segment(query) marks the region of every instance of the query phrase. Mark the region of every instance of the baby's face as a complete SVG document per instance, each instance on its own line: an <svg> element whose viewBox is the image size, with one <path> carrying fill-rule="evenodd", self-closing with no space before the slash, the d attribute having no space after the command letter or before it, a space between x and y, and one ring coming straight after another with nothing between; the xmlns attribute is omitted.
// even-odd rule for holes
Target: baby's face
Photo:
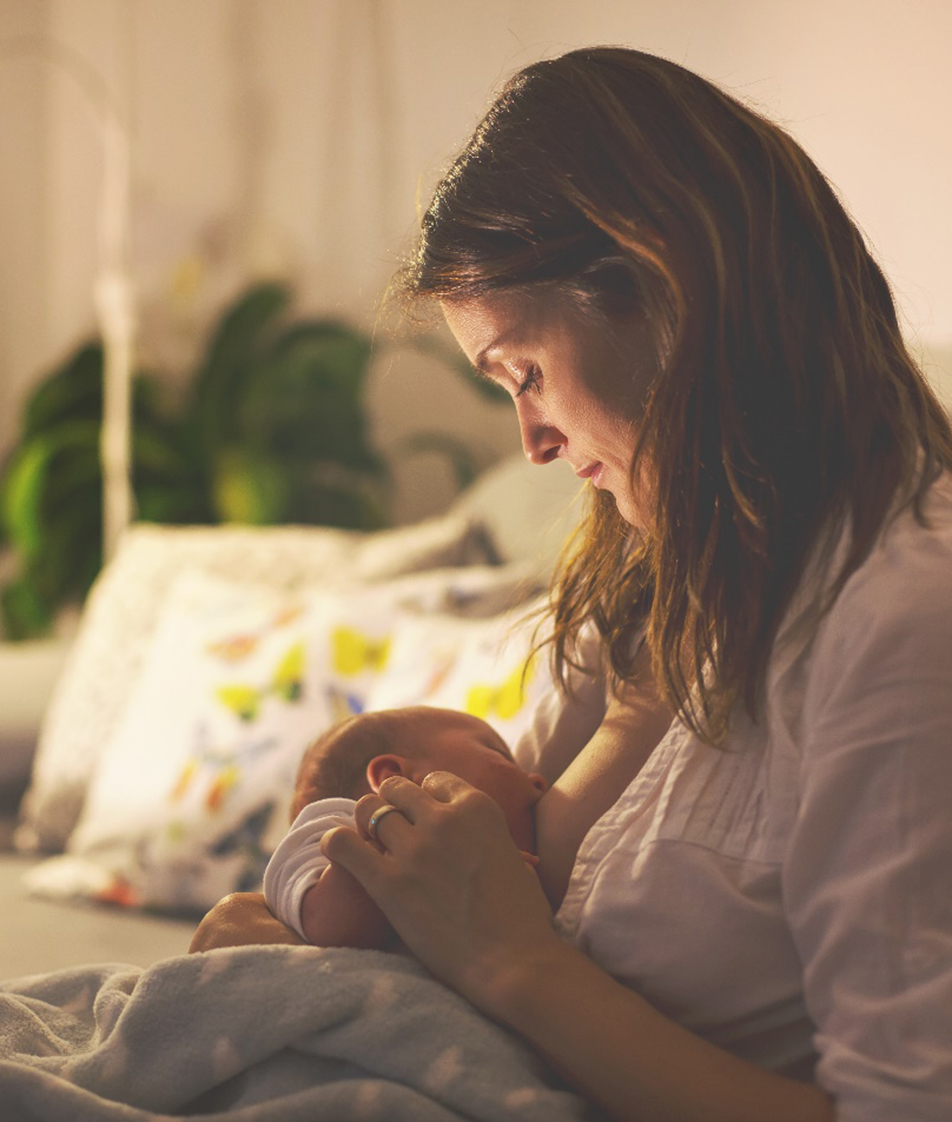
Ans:
<svg viewBox="0 0 952 1122"><path fill-rule="evenodd" d="M533 808L547 787L541 776L525 772L514 760L504 741L486 722L467 714L446 710L421 708L409 723L405 735L418 734L416 766L421 770L417 782L431 771L451 772L493 798L503 810L513 838L520 849L534 852L535 837Z"/></svg>

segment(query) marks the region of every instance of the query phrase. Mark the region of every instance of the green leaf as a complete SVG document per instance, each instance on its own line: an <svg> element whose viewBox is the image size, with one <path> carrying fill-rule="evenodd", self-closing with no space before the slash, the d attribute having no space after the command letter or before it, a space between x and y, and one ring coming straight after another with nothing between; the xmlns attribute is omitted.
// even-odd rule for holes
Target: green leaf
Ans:
<svg viewBox="0 0 952 1122"><path fill-rule="evenodd" d="M43 380L27 401L24 412L24 439L46 432L63 422L84 419L98 420L102 416L103 387L103 349L101 343L94 341L82 345L66 359L64 363Z"/></svg>
<svg viewBox="0 0 952 1122"><path fill-rule="evenodd" d="M0 618L5 639L17 641L40 637L48 633L53 621L50 606L36 590L29 578L18 578L7 583L0 593Z"/></svg>
<svg viewBox="0 0 952 1122"><path fill-rule="evenodd" d="M72 509L77 505L76 492L91 483L96 493L100 489L99 446L99 426L95 422L80 420L61 424L44 435L35 436L21 446L12 460L0 486L0 502L4 523L11 540L22 555L30 558L43 550L51 525L64 509Z"/></svg>
<svg viewBox="0 0 952 1122"><path fill-rule="evenodd" d="M389 498L387 465L370 443L364 397L371 355L370 337L337 320L317 318L283 324L291 293L285 284L269 282L251 286L224 311L184 399L166 404L163 384L141 370L134 376L132 472L139 518L187 523L226 520L261 524L290 520L369 529L385 524ZM0 527L17 553L18 578L8 589L10 632L41 629L64 601L84 596L101 563L102 491L99 440L103 401L103 348L97 340L78 347L42 381L26 404L21 442L0 469ZM466 469L460 454L453 454L458 475Z"/></svg>
<svg viewBox="0 0 952 1122"><path fill-rule="evenodd" d="M203 492L186 481L174 482L164 480L160 482L136 482L136 521L175 524L209 524L217 521L217 512L212 508Z"/></svg>
<svg viewBox="0 0 952 1122"><path fill-rule="evenodd" d="M181 448L174 439L174 433L155 428L142 427L133 430L133 473L138 474L151 473L172 478L180 477L187 469Z"/></svg>
<svg viewBox="0 0 952 1122"><path fill-rule="evenodd" d="M363 394L370 353L369 340L334 324L309 324L283 337L272 349L261 355L249 374L240 413L240 434L259 446L300 455L310 448L314 456L368 463L367 444L363 427L364 411Z"/></svg>
<svg viewBox="0 0 952 1122"><path fill-rule="evenodd" d="M78 602L84 598L101 565L101 496L97 489L91 488L87 491L85 504L78 503L60 512L56 518L49 521L45 529L45 545L42 553L29 559L24 570L34 581L38 590L53 608L67 602Z"/></svg>
<svg viewBox="0 0 952 1122"><path fill-rule="evenodd" d="M244 360L263 332L290 303L290 291L286 285L276 282L266 282L254 286L240 296L226 309L209 344L198 378L218 378Z"/></svg>
<svg viewBox="0 0 952 1122"><path fill-rule="evenodd" d="M47 470L53 453L50 442L38 436L18 452L9 467L3 482L2 501L2 517L9 538L20 552L30 557L43 549L43 531L42 504Z"/></svg>
<svg viewBox="0 0 952 1122"><path fill-rule="evenodd" d="M221 521L259 525L283 521L287 505L287 486L284 472L266 459L239 448L228 448L220 453L216 471L214 493L216 513Z"/></svg>
<svg viewBox="0 0 952 1122"><path fill-rule="evenodd" d="M234 434L236 407L243 395L243 382L263 344L262 339L290 302L290 292L286 285L275 282L266 282L255 286L243 294L226 310L208 346L205 357L197 372L192 386L194 405L206 445L212 452Z"/></svg>

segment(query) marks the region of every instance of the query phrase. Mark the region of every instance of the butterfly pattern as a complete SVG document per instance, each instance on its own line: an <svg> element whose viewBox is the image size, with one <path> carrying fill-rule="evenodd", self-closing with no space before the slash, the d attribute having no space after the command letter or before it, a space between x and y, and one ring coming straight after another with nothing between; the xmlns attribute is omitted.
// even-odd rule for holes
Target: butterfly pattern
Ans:
<svg viewBox="0 0 952 1122"><path fill-rule="evenodd" d="M325 691L331 716L331 723L336 724L348 718L362 713L365 708L364 700L359 694L350 692L333 684L328 684Z"/></svg>
<svg viewBox="0 0 952 1122"><path fill-rule="evenodd" d="M494 685L477 684L468 689L465 702L465 711L484 720L493 717L503 720L509 720L518 714L527 699L527 689L534 673L534 660L530 658L515 668L500 684Z"/></svg>
<svg viewBox="0 0 952 1122"><path fill-rule="evenodd" d="M339 626L333 630L330 637L333 669L347 678L367 671L378 673L385 669L390 651L391 641L389 636L372 639L355 629L347 626Z"/></svg>
<svg viewBox="0 0 952 1122"><path fill-rule="evenodd" d="M200 800L205 812L212 816L222 811L229 792L239 784L248 763L273 749L277 739L273 736L258 738L250 743L240 741L236 744L224 745L209 741L206 728L202 725L197 731L196 742L191 755L183 767L169 793L169 801L173 804L182 803L197 786L202 792Z"/></svg>
<svg viewBox="0 0 952 1122"><path fill-rule="evenodd" d="M216 698L241 720L250 723L258 717L264 699L272 695L290 704L300 701L303 695L303 682L305 658L305 643L298 640L281 658L269 682L262 687L242 683L219 686L215 691Z"/></svg>
<svg viewBox="0 0 952 1122"><path fill-rule="evenodd" d="M207 644L205 650L227 663L239 663L256 652L267 635L298 620L305 612L304 604L294 603L285 606L278 610L259 628L233 634L213 641Z"/></svg>

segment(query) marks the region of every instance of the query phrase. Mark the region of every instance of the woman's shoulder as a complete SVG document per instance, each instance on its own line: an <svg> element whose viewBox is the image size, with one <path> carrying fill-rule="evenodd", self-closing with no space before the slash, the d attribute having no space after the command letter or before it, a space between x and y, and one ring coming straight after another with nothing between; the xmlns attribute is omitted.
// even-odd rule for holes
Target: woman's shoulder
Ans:
<svg viewBox="0 0 952 1122"><path fill-rule="evenodd" d="M918 510L909 502L905 503L894 516L887 521L877 546L869 558L886 566L906 566L924 563L932 571L943 560L947 563L952 550L952 472L944 470L923 495Z"/></svg>
<svg viewBox="0 0 952 1122"><path fill-rule="evenodd" d="M918 512L908 503L887 522L877 543L864 561L849 578L831 610L831 616L856 623L859 616L867 623L908 620L917 624L952 612L952 474L944 472L925 494Z"/></svg>
<svg viewBox="0 0 952 1122"><path fill-rule="evenodd" d="M812 676L816 689L825 696L853 672L867 682L900 674L914 680L924 672L952 675L952 525L952 477L945 472L927 492L919 515L910 505L903 508L886 526L879 540L862 564L852 573L818 627L811 654Z"/></svg>

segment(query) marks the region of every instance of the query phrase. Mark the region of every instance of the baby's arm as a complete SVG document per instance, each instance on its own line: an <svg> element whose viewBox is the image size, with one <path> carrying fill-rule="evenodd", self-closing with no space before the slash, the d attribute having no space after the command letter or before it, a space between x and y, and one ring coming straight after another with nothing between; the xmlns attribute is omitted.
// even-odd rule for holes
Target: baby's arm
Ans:
<svg viewBox="0 0 952 1122"><path fill-rule="evenodd" d="M353 826L353 801L348 799L328 799L313 803L303 809L273 855L264 877L265 898L270 911L312 945L384 949L394 940L393 931L377 907L356 880L342 868L331 866L320 850L321 839L328 830L340 825Z"/></svg>
<svg viewBox="0 0 952 1122"><path fill-rule="evenodd" d="M300 924L307 942L317 946L350 947L364 949L387 949L395 940L395 933L379 908L352 875L339 866L328 865L318 880L305 891L300 910Z"/></svg>

